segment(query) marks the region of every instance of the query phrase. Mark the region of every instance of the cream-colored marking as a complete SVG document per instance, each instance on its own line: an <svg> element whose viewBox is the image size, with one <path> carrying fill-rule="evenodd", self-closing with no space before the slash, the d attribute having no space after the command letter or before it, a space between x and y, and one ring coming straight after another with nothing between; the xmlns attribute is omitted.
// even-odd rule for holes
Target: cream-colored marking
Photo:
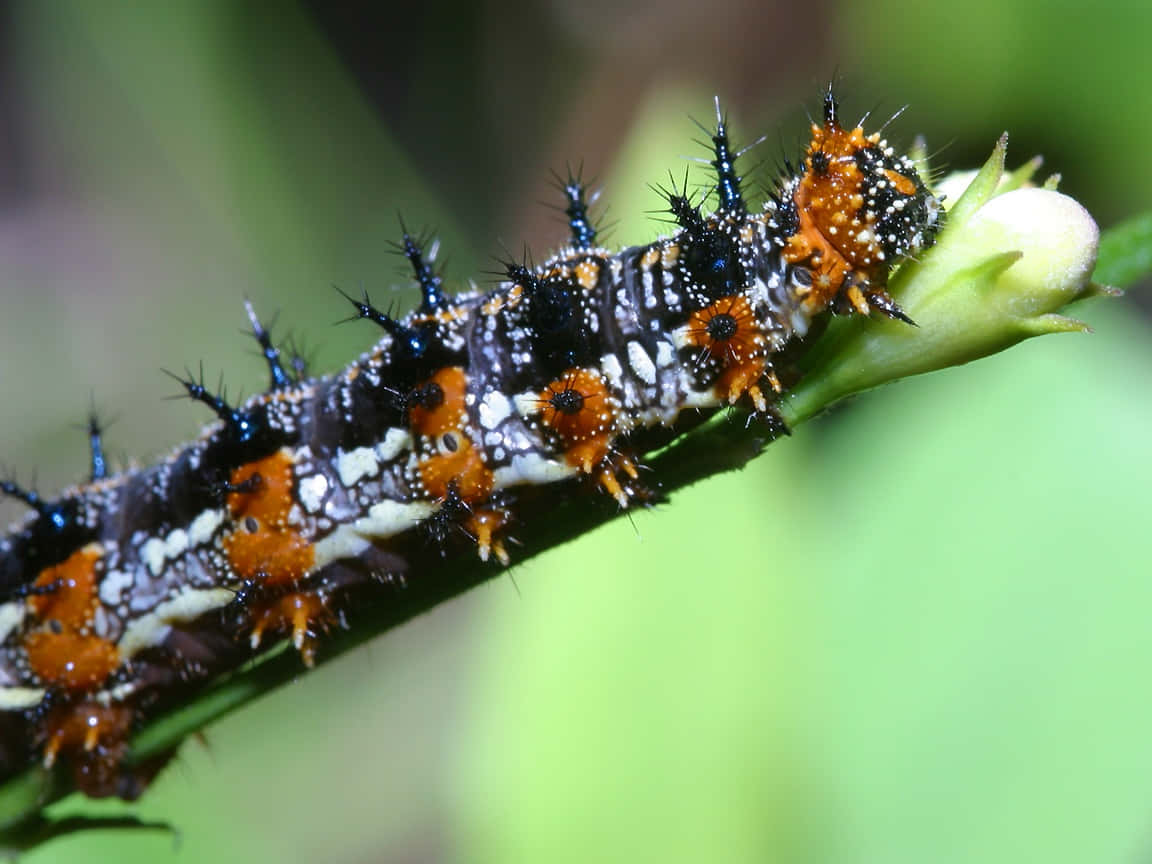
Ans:
<svg viewBox="0 0 1152 864"><path fill-rule="evenodd" d="M613 385L620 387L622 383L623 370L619 360L614 354L606 354L601 359L601 367L604 374Z"/></svg>
<svg viewBox="0 0 1152 864"><path fill-rule="evenodd" d="M106 573L101 580L99 587L99 599L108 606L120 605L123 592L133 584L133 572L122 570L113 570Z"/></svg>
<svg viewBox="0 0 1152 864"><path fill-rule="evenodd" d="M508 399L498 391L494 390L485 394L479 405L479 417L481 425L486 429L494 429L512 413L513 408Z"/></svg>
<svg viewBox="0 0 1152 864"><path fill-rule="evenodd" d="M170 533L166 539L165 546L165 557L170 560L178 557L189 548L188 534L184 529L178 528Z"/></svg>
<svg viewBox="0 0 1152 864"><path fill-rule="evenodd" d="M641 380L650 385L655 385L657 379L655 366L651 358L640 343L636 341L630 341L627 345L629 363L633 370Z"/></svg>
<svg viewBox="0 0 1152 864"><path fill-rule="evenodd" d="M374 474L378 468L378 464L374 449L369 447L360 447L348 452L339 451L337 458L337 471L341 481L345 487L352 487L364 477Z"/></svg>
<svg viewBox="0 0 1152 864"><path fill-rule="evenodd" d="M0 606L0 644L4 641L11 632L22 623L27 607L23 601L14 601Z"/></svg>
<svg viewBox="0 0 1152 864"><path fill-rule="evenodd" d="M351 525L340 525L333 532L317 542L313 544L314 564L317 569L337 560L354 558L370 546L370 542L355 531Z"/></svg>
<svg viewBox="0 0 1152 864"><path fill-rule="evenodd" d="M328 480L326 476L318 473L301 479L298 485L300 501L306 512L311 513L319 512L323 505L325 495L328 489Z"/></svg>
<svg viewBox="0 0 1152 864"><path fill-rule="evenodd" d="M796 336L802 337L807 333L810 322L809 318L799 307L791 314L791 326Z"/></svg>
<svg viewBox="0 0 1152 864"><path fill-rule="evenodd" d="M494 486L500 489L518 485L533 484L545 484L562 480L575 476L579 473L579 468L551 459L546 459L535 453L530 452L513 456L511 463L494 471Z"/></svg>
<svg viewBox="0 0 1152 864"><path fill-rule="evenodd" d="M182 529L175 529L165 538L150 538L140 547L140 556L154 577L163 574L168 561L178 557L188 549L188 533Z"/></svg>
<svg viewBox="0 0 1152 864"><path fill-rule="evenodd" d="M673 346L667 341L661 340L657 345L657 365L661 367L666 367L671 366L675 362L676 356Z"/></svg>
<svg viewBox="0 0 1152 864"><path fill-rule="evenodd" d="M93 698L100 704L106 707L115 702L121 702L133 694L138 688L138 684L134 682L125 682L107 690L103 690L95 694Z"/></svg>
<svg viewBox="0 0 1152 864"><path fill-rule="evenodd" d="M2 687L0 691L0 710L21 710L31 708L39 704L45 695L45 689L27 687Z"/></svg>
<svg viewBox="0 0 1152 864"><path fill-rule="evenodd" d="M106 609L102 606L96 606L92 616L92 628L95 635L103 639L108 638L109 626L109 622Z"/></svg>
<svg viewBox="0 0 1152 864"><path fill-rule="evenodd" d="M384 539L409 529L436 511L438 504L434 502L418 501L405 503L388 500L383 500L372 506L367 515L353 523L354 530L363 535L375 539Z"/></svg>
<svg viewBox="0 0 1152 864"><path fill-rule="evenodd" d="M769 301L768 285L761 277L757 276L751 288L748 292L748 299L751 304L755 305L759 302L765 303Z"/></svg>
<svg viewBox="0 0 1152 864"><path fill-rule="evenodd" d="M712 387L707 390L703 391L688 390L685 394L684 399L684 408L709 408L719 406L721 402L714 393Z"/></svg>
<svg viewBox="0 0 1152 864"><path fill-rule="evenodd" d="M410 529L433 513L439 507L435 502L419 501L407 503L384 500L372 506L367 515L350 524L342 525L326 537L314 544L314 568L318 569L333 561L354 557L369 547L372 541L384 539Z"/></svg>
<svg viewBox="0 0 1152 864"><path fill-rule="evenodd" d="M518 394L516 394L513 399L516 410L519 415L526 418L539 414L542 409L540 394L535 391L529 391Z"/></svg>
<svg viewBox="0 0 1152 864"><path fill-rule="evenodd" d="M117 645L122 660L127 660L140 651L158 644L167 636L173 624L190 621L210 611L224 607L234 599L235 595L233 591L221 588L206 589L186 589L175 597L160 604L148 614L129 622Z"/></svg>
<svg viewBox="0 0 1152 864"><path fill-rule="evenodd" d="M225 512L223 509L207 510L198 515L188 527L187 538L189 547L196 547L210 542L225 520Z"/></svg>
<svg viewBox="0 0 1152 864"><path fill-rule="evenodd" d="M692 345L691 338L691 329L686 323L672 331L672 340L676 349L681 349Z"/></svg>
<svg viewBox="0 0 1152 864"><path fill-rule="evenodd" d="M381 462L388 462L395 458L401 452L411 447L411 435L407 430L393 426L387 430L383 440L376 445L376 453Z"/></svg>
<svg viewBox="0 0 1152 864"><path fill-rule="evenodd" d="M166 562L165 549L165 542L159 538L150 538L140 548L140 557L154 577L159 576L164 570Z"/></svg>

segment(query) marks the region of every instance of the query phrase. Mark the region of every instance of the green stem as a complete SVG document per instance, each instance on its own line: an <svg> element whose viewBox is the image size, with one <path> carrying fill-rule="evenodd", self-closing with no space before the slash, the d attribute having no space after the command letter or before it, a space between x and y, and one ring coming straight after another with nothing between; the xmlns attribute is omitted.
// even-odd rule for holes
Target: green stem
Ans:
<svg viewBox="0 0 1152 864"><path fill-rule="evenodd" d="M918 261L904 266L891 282L892 294L919 326L858 317L835 320L798 361L804 378L781 400L780 415L793 429L842 399L895 378L943 368L998 351L1032 335L1085 329L1080 323L1055 314L1062 305L1101 291L1088 280L1091 264L1070 284L1055 285L1036 275L1014 276L1022 259L1035 263L1037 252L1030 247L1022 252L1018 237L975 231L986 205L1006 189L1023 184L1022 172L1004 177L1004 142L1001 138L991 158L955 206L935 248ZM149 720L132 741L131 762L142 763L171 752L191 734L301 674L300 660L294 652L275 649L233 675L190 693L187 702ZM650 442L648 463L664 497L708 476L740 468L762 451L770 438L765 426L728 412L721 412L694 428ZM415 561L411 572L437 574L416 579L357 614L354 629L334 633L324 642L317 661L323 664L413 617L503 572L499 568L479 563L469 549L442 560L438 551L429 549L429 562ZM50 774L32 766L0 787L0 849L25 849L57 834L110 823L99 820L54 822L44 815L44 807L72 792L70 776L59 770ZM540 490L526 487L517 534L525 540L517 555L519 562L575 538L622 514L605 496L579 495L559 496L560 506L531 507ZM1152 270L1148 238L1152 215L1115 230L1104 238L1100 271L1129 282ZM156 828L115 816L114 824Z"/></svg>

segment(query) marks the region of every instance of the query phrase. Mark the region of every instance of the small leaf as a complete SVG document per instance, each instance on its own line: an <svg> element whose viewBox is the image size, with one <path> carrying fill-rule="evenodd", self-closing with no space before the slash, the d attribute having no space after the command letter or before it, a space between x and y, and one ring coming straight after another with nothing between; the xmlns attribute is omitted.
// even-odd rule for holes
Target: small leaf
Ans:
<svg viewBox="0 0 1152 864"><path fill-rule="evenodd" d="M990 157L949 212L948 223L953 226L962 226L969 217L992 198L996 192L1004 172L1008 135L1006 131L998 140Z"/></svg>
<svg viewBox="0 0 1152 864"><path fill-rule="evenodd" d="M1097 267L1094 276L1094 280L1107 285L1126 287L1152 274L1152 212L1148 212L1111 228L1102 234Z"/></svg>

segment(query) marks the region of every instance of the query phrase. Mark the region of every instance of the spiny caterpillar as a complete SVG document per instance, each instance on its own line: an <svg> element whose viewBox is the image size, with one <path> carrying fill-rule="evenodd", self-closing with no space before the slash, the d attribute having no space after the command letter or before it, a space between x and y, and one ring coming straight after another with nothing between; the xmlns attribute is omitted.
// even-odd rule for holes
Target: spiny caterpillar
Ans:
<svg viewBox="0 0 1152 864"><path fill-rule="evenodd" d="M31 513L0 542L0 774L6 779L35 761L69 764L77 787L92 796L136 797L158 767L127 764L131 731L166 697L225 675L279 639L288 638L309 666L325 631L342 622L359 586L437 577L409 567L411 543L472 544L482 560L509 564L510 525L532 486L565 496L596 488L626 508L651 497L639 469L645 442L669 438L719 410L739 405L775 432L784 431L772 405L795 376L785 352L829 312L908 319L885 289L894 264L934 243L942 212L909 159L863 128L843 129L830 89L800 167L783 178L760 210L749 209L720 106L712 136L715 212L707 213L685 186L662 190L678 229L666 239L616 252L599 247L585 188L577 176L562 181L570 244L539 266L509 260L498 288L451 295L423 242L404 230L400 248L421 288L420 306L400 319L348 294L354 317L370 320L383 331L374 348L331 377L310 377L301 363L286 361L249 304L246 311L269 372L269 390L235 406L204 385L202 375L177 378L188 397L207 406L218 419L196 439L152 467L109 474L97 422L90 425L91 479L50 501L8 479L0 490L26 503Z"/></svg>

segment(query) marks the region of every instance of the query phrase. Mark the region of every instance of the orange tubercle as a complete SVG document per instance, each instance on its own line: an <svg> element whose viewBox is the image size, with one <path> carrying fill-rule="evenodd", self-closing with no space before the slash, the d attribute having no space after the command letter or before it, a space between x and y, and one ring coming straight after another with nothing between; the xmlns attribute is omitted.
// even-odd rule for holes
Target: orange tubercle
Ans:
<svg viewBox="0 0 1152 864"><path fill-rule="evenodd" d="M758 384L768 373L766 357L767 346L749 301L743 296L738 295L720 299L691 315L688 322L687 343L698 347L708 356L718 359L724 368L715 386L715 391L720 398L732 404L748 393L759 412L767 411L767 402Z"/></svg>
<svg viewBox="0 0 1152 864"><path fill-rule="evenodd" d="M119 655L115 644L93 632L93 619L97 606L97 568L104 552L98 544L89 544L71 555L68 559L41 572L33 584L47 592L29 598L27 602L38 623L24 636L24 648L31 670L46 684L72 691L91 691L103 683L119 665Z"/></svg>
<svg viewBox="0 0 1152 864"><path fill-rule="evenodd" d="M67 705L51 712L45 723L45 741L43 749L43 763L46 768L51 768L60 754L96 754L98 749L115 750L121 747L131 729L135 713L131 706L120 704L104 706L90 700L77 704Z"/></svg>
<svg viewBox="0 0 1152 864"><path fill-rule="evenodd" d="M439 391L431 404L413 404L409 410L409 420L413 433L426 437L436 437L446 432L463 428L467 422L467 375L462 367L454 366L441 369L419 387L426 393Z"/></svg>
<svg viewBox="0 0 1152 864"><path fill-rule="evenodd" d="M618 427L619 407L609 393L603 377L593 369L573 368L551 383L539 396L541 407L541 424L557 433L565 446L565 457L568 463L589 474L605 459L609 452Z"/></svg>
<svg viewBox="0 0 1152 864"><path fill-rule="evenodd" d="M464 529L475 539L480 559L487 562L492 555L502 564L506 566L510 563L510 558L498 533L507 523L507 514L500 510L487 509L485 510L475 510L464 523Z"/></svg>
<svg viewBox="0 0 1152 864"><path fill-rule="evenodd" d="M452 431L440 437L447 451L424 459L419 463L419 473L425 490L432 498L443 499L448 495L450 485L454 484L461 501L468 504L483 500L491 494L494 484L494 476L484 463L479 451L462 431Z"/></svg>
<svg viewBox="0 0 1152 864"><path fill-rule="evenodd" d="M322 597L314 592L304 591L290 593L265 602L256 601L250 613L253 626L250 637L253 650L259 647L265 632L290 632L294 647L298 650L305 665L312 668L315 661L315 637L317 628L327 630L331 623L331 615Z"/></svg>
<svg viewBox="0 0 1152 864"><path fill-rule="evenodd" d="M96 570L97 564L103 556L103 549L97 544L89 544L74 553L64 561L41 572L33 583L36 588L49 589L46 593L30 596L28 602L31 611L42 620L54 619L65 627L80 628L90 623L97 603Z"/></svg>
<svg viewBox="0 0 1152 864"><path fill-rule="evenodd" d="M425 492L432 498L444 499L453 485L461 501L468 505L484 500L492 493L495 477L485 464L481 453L467 434L468 416L467 408L468 382L465 370L461 367L447 367L438 371L418 388L423 398L409 408L409 420L413 433L423 439L425 445L418 469Z"/></svg>
<svg viewBox="0 0 1152 864"><path fill-rule="evenodd" d="M29 633L25 638L24 646L31 670L44 682L73 691L90 691L100 686L119 665L119 656L116 646L107 639L66 629L58 633L45 628Z"/></svg>
<svg viewBox="0 0 1152 864"><path fill-rule="evenodd" d="M311 666L314 661L314 625L326 622L327 611L322 598L310 591L281 592L294 586L310 572L315 563L314 547L289 521L294 492L293 464L288 451L282 451L234 470L230 480L236 489L228 495L228 507L235 527L223 542L229 562L236 573L262 587L271 587L275 596L269 599L256 598L247 610L252 624L251 643L254 650L259 646L265 633L288 631L305 664Z"/></svg>
<svg viewBox="0 0 1152 864"><path fill-rule="evenodd" d="M232 569L244 579L257 579L268 585L291 583L306 575L315 562L313 546L287 520L293 504L293 465L289 454L284 450L236 469L230 479L236 491L229 493L227 503L235 528L222 542Z"/></svg>
<svg viewBox="0 0 1152 864"><path fill-rule="evenodd" d="M564 455L567 462L585 474L594 475L598 484L623 507L628 506L631 493L620 484L617 474L622 471L634 480L638 475L635 465L628 456L613 453L613 444L618 433L621 410L601 374L593 369L573 368L551 383L540 395L541 423L559 436L565 447Z"/></svg>

